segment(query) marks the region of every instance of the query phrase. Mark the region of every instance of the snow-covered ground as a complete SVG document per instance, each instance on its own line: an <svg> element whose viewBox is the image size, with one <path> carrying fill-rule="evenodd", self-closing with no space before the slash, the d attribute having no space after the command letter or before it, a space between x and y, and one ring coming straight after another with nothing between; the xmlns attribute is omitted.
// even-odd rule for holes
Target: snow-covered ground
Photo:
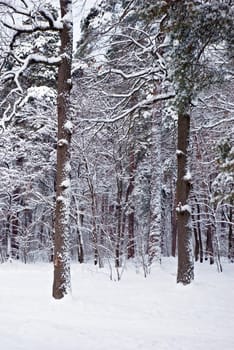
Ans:
<svg viewBox="0 0 234 350"><path fill-rule="evenodd" d="M234 350L234 266L230 264L224 264L224 272L219 274L214 266L206 264L196 265L196 281L190 286L184 287L175 283L176 276L176 260L164 260L161 267L154 267L149 277L145 279L141 273L136 273L133 268L129 268L124 272L121 282L110 281L107 270L96 270L92 265L72 265L72 278L73 292L71 296L59 301L53 300L51 296L52 266L47 264L25 265L14 262L0 265L0 350L7 350L167 350Z"/></svg>

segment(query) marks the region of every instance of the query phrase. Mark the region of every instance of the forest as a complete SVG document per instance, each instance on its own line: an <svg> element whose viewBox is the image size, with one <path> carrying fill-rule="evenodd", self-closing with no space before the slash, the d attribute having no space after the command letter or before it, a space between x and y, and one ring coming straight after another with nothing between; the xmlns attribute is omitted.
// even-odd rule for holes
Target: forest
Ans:
<svg viewBox="0 0 234 350"><path fill-rule="evenodd" d="M53 297L58 300L68 294L71 287L70 270L71 263L81 264L90 263L101 269L107 267L120 279L127 265L133 263L142 270L145 277L167 257L176 257L177 271L176 282L186 286L195 279L194 262L215 265L221 273L223 260L234 264L234 144L233 140L234 128L234 2L229 0L118 0L82 1L62 0L58 1L0 0L0 179L0 263L18 260L26 264L49 262L54 264Z"/></svg>

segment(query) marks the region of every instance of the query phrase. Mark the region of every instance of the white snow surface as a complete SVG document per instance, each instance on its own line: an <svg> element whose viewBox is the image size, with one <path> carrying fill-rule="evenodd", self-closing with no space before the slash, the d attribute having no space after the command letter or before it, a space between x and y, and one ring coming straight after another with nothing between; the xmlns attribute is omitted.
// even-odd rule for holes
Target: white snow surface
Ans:
<svg viewBox="0 0 234 350"><path fill-rule="evenodd" d="M154 266L151 271L151 275L145 279L141 272L137 273L135 269L128 267L124 272L120 282L110 281L108 270L99 270L89 264L77 265L72 265L72 280L73 294L59 301L52 299L51 294L52 274L52 265L45 263L26 265L16 262L0 264L0 333L1 349L7 350L143 350L234 350L234 300L233 296L234 284L233 264L224 263L224 273L218 273L215 266L211 266L206 263L197 265L195 271L196 280L191 286L176 285L176 259L165 259L160 266Z"/></svg>

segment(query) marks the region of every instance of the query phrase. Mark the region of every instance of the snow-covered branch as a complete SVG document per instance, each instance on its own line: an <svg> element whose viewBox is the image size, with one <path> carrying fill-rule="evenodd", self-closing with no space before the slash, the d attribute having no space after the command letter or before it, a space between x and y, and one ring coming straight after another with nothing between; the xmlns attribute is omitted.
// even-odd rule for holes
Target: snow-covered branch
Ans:
<svg viewBox="0 0 234 350"><path fill-rule="evenodd" d="M61 61L61 57L47 57L43 55L39 54L31 54L27 56L25 60L18 59L22 62L22 66L16 69L13 69L4 73L1 78L0 81L5 82L9 80L14 80L19 91L23 93L23 90L19 81L19 78L22 73L27 69L29 65L37 63L42 63L48 65L58 65Z"/></svg>
<svg viewBox="0 0 234 350"><path fill-rule="evenodd" d="M149 74L153 74L161 72L159 67L151 67L146 69L145 69L128 74L123 71L119 69L111 69L107 71L100 73L100 77L104 75L114 73L112 74L120 75L122 78L127 80L149 75Z"/></svg>
<svg viewBox="0 0 234 350"><path fill-rule="evenodd" d="M8 15L8 20L4 19L1 19L1 23L6 27L15 31L25 33L31 33L38 30L42 31L51 30L61 30L63 26L62 20L56 19L42 4L38 9L38 5L37 7L31 3L30 5L23 1L24 7L20 6L11 1L7 1L1 0L0 5L5 6ZM30 20L29 24L23 23L24 17ZM14 15L21 16L21 20L16 21ZM20 24L21 21L23 24Z"/></svg>
<svg viewBox="0 0 234 350"><path fill-rule="evenodd" d="M4 6L8 9L13 11L14 13L19 14L21 15L30 17L31 15L31 10L27 3L23 1L24 7L17 5L15 2L7 0L1 0L0 3L0 5Z"/></svg>
<svg viewBox="0 0 234 350"><path fill-rule="evenodd" d="M116 122L130 115L136 111L143 109L151 108L154 104L160 101L166 101L171 99L175 97L175 96L174 92L167 92L169 93L164 93L156 95L154 95L141 101L125 111L119 115L112 119L83 119L84 121L93 122L112 123Z"/></svg>

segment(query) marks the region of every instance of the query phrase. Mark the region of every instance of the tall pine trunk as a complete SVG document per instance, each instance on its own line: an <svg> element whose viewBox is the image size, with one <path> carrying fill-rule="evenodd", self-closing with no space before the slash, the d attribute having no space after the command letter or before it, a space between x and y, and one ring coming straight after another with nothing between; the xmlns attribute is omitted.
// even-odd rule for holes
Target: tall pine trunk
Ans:
<svg viewBox="0 0 234 350"><path fill-rule="evenodd" d="M188 152L190 128L190 115L186 113L179 113L178 118L178 138L177 161L177 181L176 188L177 210L177 223L178 255L178 259L177 282L185 285L190 283L194 278L194 267L192 247L192 236L191 217L190 206L188 205L188 201L190 190L190 176L188 170Z"/></svg>
<svg viewBox="0 0 234 350"><path fill-rule="evenodd" d="M72 0L60 0L61 15L63 22L63 27L60 31L61 48L60 52L61 56L61 62L58 71L58 84L57 107L58 126L57 159L56 190L55 228L54 235L54 270L53 297L56 299L62 299L70 290L70 248L69 244L70 236L69 220L70 208L70 151L71 133L70 110L71 73L72 57L72 45L73 41L72 32Z"/></svg>

